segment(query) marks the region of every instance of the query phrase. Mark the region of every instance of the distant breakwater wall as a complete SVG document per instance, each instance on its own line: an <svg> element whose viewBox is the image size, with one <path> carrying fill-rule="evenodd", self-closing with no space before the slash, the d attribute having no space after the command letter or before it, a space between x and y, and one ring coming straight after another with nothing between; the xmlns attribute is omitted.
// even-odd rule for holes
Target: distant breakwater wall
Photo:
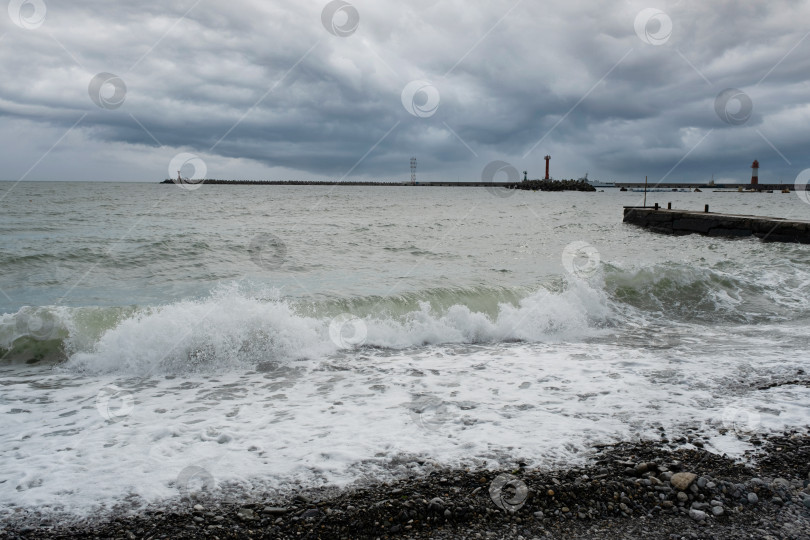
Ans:
<svg viewBox="0 0 810 540"><path fill-rule="evenodd" d="M291 185L295 186L300 185L319 185L328 186L335 185L358 186L403 186L407 184L388 182L348 181L294 181L248 180L219 180L215 179L193 180L187 180L181 181L174 179L166 179L159 183L164 184L176 184L180 185L184 184L191 185L207 184L216 185Z"/></svg>
<svg viewBox="0 0 810 540"><path fill-rule="evenodd" d="M754 236L766 241L810 243L810 221L788 220L780 218L710 213L707 205L704 212L665 209L656 207L624 207L624 222L640 226L657 233L682 235L695 233L710 236L735 237L747 237Z"/></svg>
<svg viewBox="0 0 810 540"><path fill-rule="evenodd" d="M414 185L407 183L356 181L286 181L220 180L208 179L196 181L191 180L181 182L177 180L165 179L160 184L182 184L197 185L201 184L224 185L276 185L299 186L311 185L322 186L369 186L402 187L410 186L415 187L480 187L514 189L537 191L581 191L588 192L597 191L594 187L585 181L577 180L528 180L517 183L491 182L419 182Z"/></svg>
<svg viewBox="0 0 810 540"><path fill-rule="evenodd" d="M584 180L526 180L514 185L516 189L536 191L572 191L595 192L596 188Z"/></svg>

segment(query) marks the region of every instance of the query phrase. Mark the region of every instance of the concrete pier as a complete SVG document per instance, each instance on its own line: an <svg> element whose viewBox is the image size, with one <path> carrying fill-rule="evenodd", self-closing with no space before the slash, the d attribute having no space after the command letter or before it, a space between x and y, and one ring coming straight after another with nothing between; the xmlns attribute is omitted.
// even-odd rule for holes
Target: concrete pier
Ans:
<svg viewBox="0 0 810 540"><path fill-rule="evenodd" d="M703 212L683 210L673 210L656 207L624 207L624 222L640 226L659 233L680 235L696 233L711 236L740 237L755 236L765 241L810 243L810 221L800 220L789 220L780 218L712 213L708 211L708 204Z"/></svg>

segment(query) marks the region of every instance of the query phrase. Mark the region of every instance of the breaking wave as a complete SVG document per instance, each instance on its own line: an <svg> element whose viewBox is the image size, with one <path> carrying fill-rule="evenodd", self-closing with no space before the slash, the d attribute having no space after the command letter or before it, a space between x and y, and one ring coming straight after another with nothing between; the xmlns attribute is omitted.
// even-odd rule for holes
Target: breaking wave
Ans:
<svg viewBox="0 0 810 540"><path fill-rule="evenodd" d="M250 294L238 285L219 286L208 297L151 307L26 307L14 314L0 315L0 354L6 362L59 363L59 368L88 373L122 373L141 375L232 369L256 369L263 365L321 357L356 348L404 349L430 345L468 343L582 341L623 325L642 326L653 324L751 324L807 318L810 277L776 271L771 276L733 274L720 266L710 269L670 263L650 268L628 270L606 265L590 280L556 278L533 290L510 288L434 289L395 296L334 299L312 303L280 298L274 293Z"/></svg>

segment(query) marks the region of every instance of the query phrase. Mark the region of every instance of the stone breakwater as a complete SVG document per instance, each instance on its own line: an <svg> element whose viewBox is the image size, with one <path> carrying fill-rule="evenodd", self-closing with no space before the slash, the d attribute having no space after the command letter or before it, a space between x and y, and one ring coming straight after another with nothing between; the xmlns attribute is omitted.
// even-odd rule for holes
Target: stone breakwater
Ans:
<svg viewBox="0 0 810 540"><path fill-rule="evenodd" d="M526 180L517 183L501 182L485 182L439 181L419 182L413 186L409 183L395 182L351 181L263 181L241 180L224 180L208 179L197 181L183 181L167 179L161 182L162 184L194 185L199 184L224 185L265 185L288 186L341 186L414 187L469 187L497 189L515 189L535 191L575 191L592 192L597 190L586 181L578 180Z"/></svg>
<svg viewBox="0 0 810 540"><path fill-rule="evenodd" d="M725 214L682 210L675 210L652 207L624 207L624 222L640 226L654 232L669 234L701 234L710 236L743 237L755 236L765 241L810 243L810 221L790 220L780 218Z"/></svg>
<svg viewBox="0 0 810 540"><path fill-rule="evenodd" d="M515 185L516 189L536 191L573 191L592 192L597 191L595 187L589 183L583 180L525 180Z"/></svg>
<svg viewBox="0 0 810 540"><path fill-rule="evenodd" d="M142 510L137 515L115 515L69 524L59 524L46 517L18 513L15 521L0 525L0 538L212 538L539 538L640 539L723 538L810 539L810 437L806 431L747 438L754 448L742 461L705 451L706 440L695 434L669 439L661 429L660 440L623 443L595 448L587 466L549 471L527 469L520 461L499 470L434 468L427 474L418 474L390 483L374 483L346 490L326 489L292 491L286 495L223 503L199 493ZM414 459L414 472L430 470L432 464Z"/></svg>

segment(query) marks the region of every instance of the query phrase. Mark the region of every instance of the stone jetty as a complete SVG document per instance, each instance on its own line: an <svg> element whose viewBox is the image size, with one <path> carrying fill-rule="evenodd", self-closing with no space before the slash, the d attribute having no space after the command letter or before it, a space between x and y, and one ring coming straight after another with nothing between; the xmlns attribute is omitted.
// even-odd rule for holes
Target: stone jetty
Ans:
<svg viewBox="0 0 810 540"><path fill-rule="evenodd" d="M756 236L764 241L810 243L810 221L757 216L710 213L707 205L703 212L684 210L674 210L656 205L645 207L624 207L624 222L640 226L654 232L679 235L696 233L711 236L740 237Z"/></svg>

